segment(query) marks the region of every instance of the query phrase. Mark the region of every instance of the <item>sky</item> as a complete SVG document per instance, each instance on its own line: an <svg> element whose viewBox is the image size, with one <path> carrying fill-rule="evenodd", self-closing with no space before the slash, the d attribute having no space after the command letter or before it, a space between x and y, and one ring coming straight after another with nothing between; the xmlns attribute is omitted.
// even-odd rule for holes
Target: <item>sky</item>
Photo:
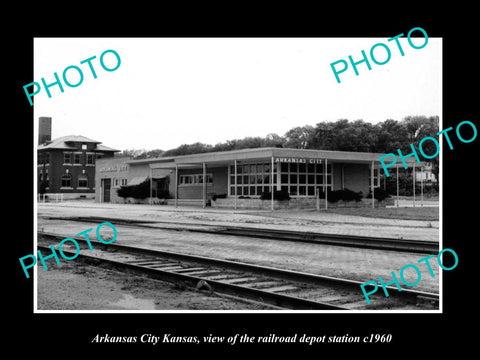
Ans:
<svg viewBox="0 0 480 360"><path fill-rule="evenodd" d="M38 127L38 118L42 116L52 117L52 138L70 135L83 135L116 149L171 149L183 144L199 142L214 145L223 141L253 136L265 136L271 133L282 135L294 127L341 119L359 120L375 123L389 119L401 120L408 115L441 116L442 100L442 38L429 38L426 47L415 49L409 45L406 36L399 39L404 53L403 57L394 41L388 43L387 38L34 38L34 81L40 83L43 77L47 84L55 82L54 73L58 74L64 88L63 94L57 85L50 87L51 99L43 87L34 98L34 118L35 140ZM330 64L341 59L348 61L349 54L356 61L362 60L361 49L367 54L372 69L368 70L365 63L358 65L359 76L355 75L352 65L343 73L339 74L341 82L337 82ZM370 59L370 48L380 42L389 46L391 59L385 65L377 65ZM62 78L64 69L72 65L78 66L83 74L83 82L77 87L67 87ZM100 55L107 50L115 50L122 61L116 71L105 71L100 64ZM113 53L105 53L104 60L106 67L112 68L118 63ZM74 68L67 71L67 79L74 85L81 79ZM387 58L386 50L380 46L375 49L374 55L380 63ZM412 34L412 43L419 47L425 41L419 32ZM98 77L94 79L88 64L79 62L94 56L91 62Z"/></svg>

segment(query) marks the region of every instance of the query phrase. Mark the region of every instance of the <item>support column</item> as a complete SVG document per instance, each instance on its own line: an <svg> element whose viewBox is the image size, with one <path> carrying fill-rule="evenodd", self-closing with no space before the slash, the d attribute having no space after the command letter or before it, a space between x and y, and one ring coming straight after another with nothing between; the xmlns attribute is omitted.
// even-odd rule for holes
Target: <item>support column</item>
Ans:
<svg viewBox="0 0 480 360"><path fill-rule="evenodd" d="M371 166L371 184L372 202L372 208L375 208L374 203L375 205L374 190L374 161L372 161Z"/></svg>
<svg viewBox="0 0 480 360"><path fill-rule="evenodd" d="M234 209L237 210L237 198L238 194L237 179L237 161L235 158L234 163L234 187L235 191L234 202Z"/></svg>
<svg viewBox="0 0 480 360"><path fill-rule="evenodd" d="M415 179L416 181L415 176L416 172L415 171L415 163L413 163L413 207L415 207Z"/></svg>
<svg viewBox="0 0 480 360"><path fill-rule="evenodd" d="M341 168L342 184L342 190L344 190L345 189L344 184L344 164L342 164Z"/></svg>
<svg viewBox="0 0 480 360"><path fill-rule="evenodd" d="M175 171L175 207L177 207L178 203L178 164L176 164Z"/></svg>
<svg viewBox="0 0 480 360"><path fill-rule="evenodd" d="M424 169L422 165L421 170L421 206L423 206L423 179Z"/></svg>
<svg viewBox="0 0 480 360"><path fill-rule="evenodd" d="M399 177L398 164L396 164L396 181L397 197L397 202L396 206L398 209L399 205Z"/></svg>
<svg viewBox="0 0 480 360"><path fill-rule="evenodd" d="M206 165L204 161L202 165L203 169L202 187L202 200L203 198L202 204L202 208L205 208L206 206Z"/></svg>
<svg viewBox="0 0 480 360"><path fill-rule="evenodd" d="M274 211L274 158L272 155L271 160L271 211Z"/></svg>
<svg viewBox="0 0 480 360"><path fill-rule="evenodd" d="M328 194L327 181L327 166L328 161L329 160L325 159L324 166L324 186L325 204L325 210L329 209L328 208L328 197L327 192Z"/></svg>
<svg viewBox="0 0 480 360"><path fill-rule="evenodd" d="M152 205L152 193L153 177L153 171L151 167L150 170L150 205Z"/></svg>

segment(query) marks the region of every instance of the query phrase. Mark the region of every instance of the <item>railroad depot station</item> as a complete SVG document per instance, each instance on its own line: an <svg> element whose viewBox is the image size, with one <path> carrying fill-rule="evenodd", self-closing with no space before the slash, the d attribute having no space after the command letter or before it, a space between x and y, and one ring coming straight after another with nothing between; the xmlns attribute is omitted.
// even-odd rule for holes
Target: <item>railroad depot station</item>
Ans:
<svg viewBox="0 0 480 360"><path fill-rule="evenodd" d="M128 158L115 157L99 159L96 164L95 189L95 202L110 202L119 203L130 202L118 195L116 190L125 185L137 185L145 181L150 181L150 195L143 203L178 205L193 205L238 208L264 208L273 210L282 206L274 198L259 200L263 193L273 194L271 190L287 192L291 198L287 207L300 208L317 207L320 200L323 208L326 204L324 199L318 199L320 191L346 189L362 193L364 206L374 206L375 199L364 199L371 191L380 186L380 166L378 159L382 154L373 153L277 148L254 148L220 152L216 152L169 157L163 157L135 160ZM157 195L167 192L169 199L163 199Z"/></svg>
<svg viewBox="0 0 480 360"><path fill-rule="evenodd" d="M338 206L370 207L387 206L387 201L378 201L370 195L386 181L379 160L383 154L377 153L279 148L257 148L143 159L115 156L118 150L106 146L99 142L80 135L74 135L51 139L51 118L41 117L39 121L39 136L37 152L37 170L39 199L71 199L86 198L101 203L137 203L175 205L190 205L232 208L275 209L285 208L302 209L336 206L328 195L329 191L348 190L361 194L361 201L351 201ZM146 185L148 189L146 196L129 198L118 194L118 190L125 186L140 185ZM424 165L415 163L414 159L408 157L404 159L415 175L415 169ZM288 195L290 200L285 202L275 196L277 192ZM403 167L402 161L397 161L396 170Z"/></svg>

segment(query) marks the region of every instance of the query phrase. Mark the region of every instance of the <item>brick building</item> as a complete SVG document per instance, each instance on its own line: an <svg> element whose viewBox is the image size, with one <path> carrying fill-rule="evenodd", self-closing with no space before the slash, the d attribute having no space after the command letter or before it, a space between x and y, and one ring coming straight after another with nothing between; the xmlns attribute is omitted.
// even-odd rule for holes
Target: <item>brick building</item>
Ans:
<svg viewBox="0 0 480 360"><path fill-rule="evenodd" d="M95 171L96 161L101 158L113 157L115 152L119 151L103 145L98 141L79 135L72 135L61 137L51 140L51 118L41 117L39 120L39 143L37 149L37 192L48 194L63 194L63 198L83 198L94 197L95 189Z"/></svg>

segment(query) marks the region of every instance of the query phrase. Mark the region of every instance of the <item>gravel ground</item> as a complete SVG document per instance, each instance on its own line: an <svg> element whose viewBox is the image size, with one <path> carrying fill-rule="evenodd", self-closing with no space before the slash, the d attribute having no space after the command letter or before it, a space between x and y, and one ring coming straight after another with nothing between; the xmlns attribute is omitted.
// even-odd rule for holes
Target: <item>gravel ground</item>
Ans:
<svg viewBox="0 0 480 360"><path fill-rule="evenodd" d="M383 219L367 217L308 211L234 211L230 209L206 209L182 207L138 205L108 204L102 204L84 201L86 202L44 203L38 203L38 216L97 216L143 220L164 221L196 223L206 223L214 225L231 225L268 228L307 231L337 234L356 235L439 241L439 221L404 220L396 219Z"/></svg>
<svg viewBox="0 0 480 360"><path fill-rule="evenodd" d="M117 225L117 243L239 261L366 282L381 277L387 282L392 279L391 271L395 271L398 278L400 269L407 264L415 264L426 255L293 242L199 233L184 231L153 229ZM59 204L38 204L37 229L71 237L89 228L93 228L89 235L93 240L98 222L88 223L45 219L49 216L56 217L91 216L170 222L169 226L178 227L175 223L190 224L230 225L323 232L372 236L399 237L437 241L439 235L438 222L369 218L358 216L311 212L265 212L257 211L235 212L231 210L168 207L143 205L97 204L90 202L67 202ZM170 284L75 263L75 261L64 261L61 266L49 271L38 269L38 309L91 310L164 310L197 309L212 310L259 309L257 305L212 296L199 292L180 289ZM431 262L435 277L431 279L425 264L419 264L422 274L421 281L410 289L439 293L439 268L434 258ZM405 280L413 283L416 279L415 273L411 268L405 271ZM103 227L101 233L104 238L111 229Z"/></svg>
<svg viewBox="0 0 480 360"><path fill-rule="evenodd" d="M399 252L293 242L289 241L279 241L257 238L196 233L186 231L140 228L129 226L116 225L117 233L116 243L153 249L164 250L264 265L311 273L355 280L364 282L375 279L379 276L386 280L391 279L391 271L396 271L398 277L398 273L402 267L408 264L415 264L425 255ZM39 228L47 232L55 232L70 237L90 228L94 229L89 234L89 238L96 239L95 230L98 223L70 222L58 220L47 220L39 218ZM438 265L432 262L435 277L431 278L426 267L422 270L423 275L420 283L414 289L432 292L438 292ZM415 278L408 277L415 275L414 270L404 272L406 280L413 283ZM112 234L103 233L103 229L111 231L108 227L103 227L101 237L107 237Z"/></svg>
<svg viewBox="0 0 480 360"><path fill-rule="evenodd" d="M198 291L183 288L179 285L131 275L108 269L99 268L76 261L64 261L61 266L51 266L47 272L40 267L37 272L38 279L37 286L37 310L44 310L177 310L257 310L270 309L260 305L217 296Z"/></svg>

